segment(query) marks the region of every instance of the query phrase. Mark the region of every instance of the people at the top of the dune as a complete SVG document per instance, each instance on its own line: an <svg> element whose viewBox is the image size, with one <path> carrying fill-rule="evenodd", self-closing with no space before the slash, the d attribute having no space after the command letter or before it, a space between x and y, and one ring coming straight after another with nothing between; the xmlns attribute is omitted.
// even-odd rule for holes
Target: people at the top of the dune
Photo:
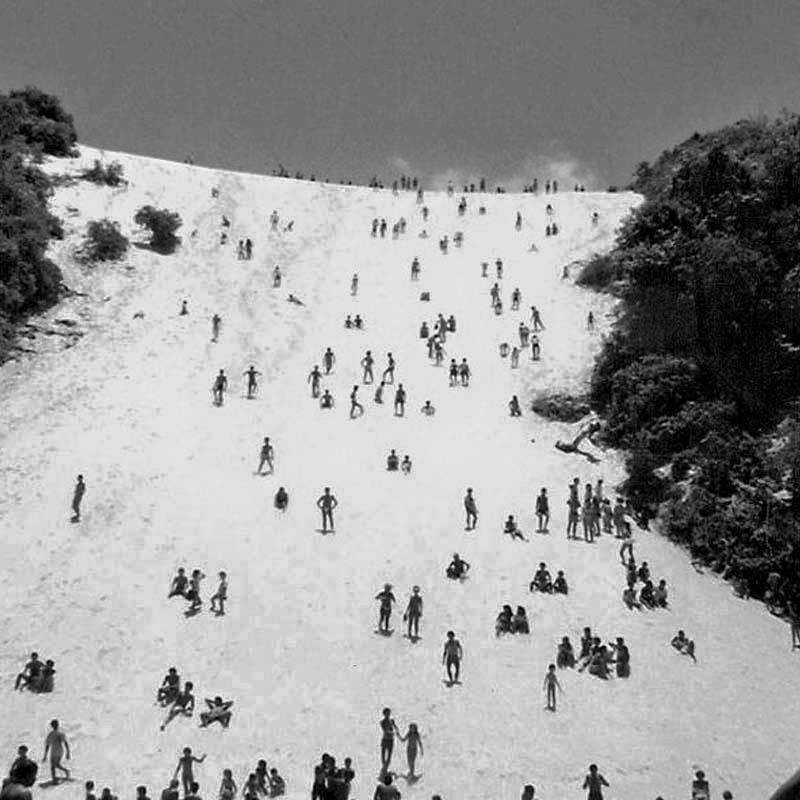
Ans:
<svg viewBox="0 0 800 800"><path fill-rule="evenodd" d="M548 202L545 209L546 217L550 218L553 216L554 212L553 206L549 203Z"/></svg>
<svg viewBox="0 0 800 800"><path fill-rule="evenodd" d="M668 603L668 593L665 579L660 579L657 587L655 588L653 593L654 605L663 608L667 607Z"/></svg>
<svg viewBox="0 0 800 800"><path fill-rule="evenodd" d="M637 579L643 583L646 583L650 578L650 571L649 566L647 561L642 561L641 565L638 567L637 574Z"/></svg>
<svg viewBox="0 0 800 800"><path fill-rule="evenodd" d="M599 215L597 211L593 211L591 219L592 225L597 225L599 221Z"/></svg>
<svg viewBox="0 0 800 800"><path fill-rule="evenodd" d="M447 577L454 579L458 579L465 575L470 568L470 564L460 557L458 553L454 553L451 561L446 570Z"/></svg>

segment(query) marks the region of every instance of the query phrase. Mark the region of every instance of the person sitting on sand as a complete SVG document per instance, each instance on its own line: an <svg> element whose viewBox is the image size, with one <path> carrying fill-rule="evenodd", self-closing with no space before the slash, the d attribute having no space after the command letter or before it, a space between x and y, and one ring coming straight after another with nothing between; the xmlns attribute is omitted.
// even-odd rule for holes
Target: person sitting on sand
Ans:
<svg viewBox="0 0 800 800"><path fill-rule="evenodd" d="M512 633L513 612L510 605L504 605L501 611L498 615L495 626L496 636L499 636L504 633Z"/></svg>
<svg viewBox="0 0 800 800"><path fill-rule="evenodd" d="M519 605L515 614L512 620L512 633L529 634L530 632L530 628L525 608Z"/></svg>
<svg viewBox="0 0 800 800"><path fill-rule="evenodd" d="M544 562L540 562L539 567L534 576L529 586L529 592L538 591L546 593L552 593L553 589L552 580L551 576Z"/></svg>
<svg viewBox="0 0 800 800"><path fill-rule="evenodd" d="M223 728L228 728L232 714L230 710L234 701L223 701L220 696L216 696L213 700L206 698L207 710L201 712L200 717L200 727L206 727L215 722L219 722Z"/></svg>
<svg viewBox="0 0 800 800"><path fill-rule="evenodd" d="M470 567L469 563L460 558L459 553L454 553L453 558L446 571L447 577L454 579L459 579L465 576Z"/></svg>

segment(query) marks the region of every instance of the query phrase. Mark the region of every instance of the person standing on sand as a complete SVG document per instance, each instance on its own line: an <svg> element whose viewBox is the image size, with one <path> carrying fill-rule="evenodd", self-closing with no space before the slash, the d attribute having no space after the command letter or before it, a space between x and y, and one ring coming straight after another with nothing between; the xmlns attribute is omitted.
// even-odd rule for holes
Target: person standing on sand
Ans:
<svg viewBox="0 0 800 800"><path fill-rule="evenodd" d="M58 770L64 773L67 780L70 780L70 774L68 769L61 765L61 761L65 754L67 760L70 760L70 749L66 736L59 728L59 721L54 718L51 722L51 730L48 734L45 741L45 748L42 762L46 762L49 752L50 758L50 766L52 781L53 784L58 784L58 779L55 772Z"/></svg>
<svg viewBox="0 0 800 800"><path fill-rule="evenodd" d="M609 787L609 785L603 776L598 772L598 768L596 764L591 764L589 768L589 773L585 778L583 785L583 789L588 789L588 795L587 800L603 800L602 787Z"/></svg>
<svg viewBox="0 0 800 800"><path fill-rule="evenodd" d="M72 502L72 509L73 513L72 522L80 522L80 506L86 487L82 473L77 476L77 481L74 490Z"/></svg>

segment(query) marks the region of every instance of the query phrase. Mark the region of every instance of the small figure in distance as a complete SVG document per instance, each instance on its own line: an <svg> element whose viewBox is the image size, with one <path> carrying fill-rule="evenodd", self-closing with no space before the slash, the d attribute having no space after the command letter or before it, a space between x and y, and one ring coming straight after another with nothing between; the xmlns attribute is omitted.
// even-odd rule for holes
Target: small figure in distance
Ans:
<svg viewBox="0 0 800 800"><path fill-rule="evenodd" d="M288 506L289 498L285 489L282 485L276 493L274 498L274 502L275 508L283 512L285 511Z"/></svg>
<svg viewBox="0 0 800 800"><path fill-rule="evenodd" d="M470 564L461 558L458 553L454 553L451 561L446 570L447 577L451 579L458 580L466 576L467 571L470 569Z"/></svg>

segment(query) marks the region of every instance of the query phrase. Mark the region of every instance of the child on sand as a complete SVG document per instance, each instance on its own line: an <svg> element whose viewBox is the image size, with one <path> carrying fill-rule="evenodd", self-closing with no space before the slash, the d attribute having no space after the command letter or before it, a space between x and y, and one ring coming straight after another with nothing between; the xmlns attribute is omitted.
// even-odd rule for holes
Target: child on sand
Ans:
<svg viewBox="0 0 800 800"><path fill-rule="evenodd" d="M397 735L400 740L407 743L406 755L409 769L408 778L415 778L415 765L417 754L424 755L421 737L419 733L416 723L410 723L406 736Z"/></svg>
<svg viewBox="0 0 800 800"><path fill-rule="evenodd" d="M547 706L547 710L556 712L556 689L563 694L563 690L558 680L555 672L556 668L555 664L550 664L547 672L544 678L543 688L546 692Z"/></svg>

